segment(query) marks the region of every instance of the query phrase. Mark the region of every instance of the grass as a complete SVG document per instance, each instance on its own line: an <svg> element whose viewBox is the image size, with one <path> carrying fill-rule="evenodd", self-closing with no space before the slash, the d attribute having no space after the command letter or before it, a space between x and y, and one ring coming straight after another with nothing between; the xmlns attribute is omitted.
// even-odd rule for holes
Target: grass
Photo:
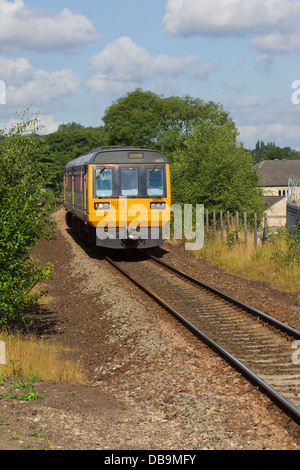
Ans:
<svg viewBox="0 0 300 470"><path fill-rule="evenodd" d="M64 381L86 383L88 382L84 369L80 363L76 363L69 360L63 359L63 354L69 350L61 346L52 345L37 339L33 336L23 336L19 334L14 335L0 334L0 339L5 343L6 361L6 365L0 365L0 375L2 378L7 377L29 377L38 376L43 380Z"/></svg>
<svg viewBox="0 0 300 470"><path fill-rule="evenodd" d="M289 291L300 293L300 273L299 240L292 241L287 236L286 232L282 229L277 236L271 234L268 241L264 243L259 240L257 248L254 247L254 235L248 233L247 248L245 245L242 233L240 235L239 242L234 242L231 236L229 243L224 238L223 242L218 235L214 241L210 233L206 236L204 246L201 250L194 252L195 256L206 259L213 265L219 267L232 274L238 275L247 279L265 281L275 288L284 291Z"/></svg>

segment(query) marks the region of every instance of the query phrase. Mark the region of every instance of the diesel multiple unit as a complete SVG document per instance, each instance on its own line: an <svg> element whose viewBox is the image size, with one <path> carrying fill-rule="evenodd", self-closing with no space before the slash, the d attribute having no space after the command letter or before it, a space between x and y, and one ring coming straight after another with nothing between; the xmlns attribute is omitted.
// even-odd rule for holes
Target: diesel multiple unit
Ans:
<svg viewBox="0 0 300 470"><path fill-rule="evenodd" d="M91 245L113 248L145 248L157 246L162 243L162 229L169 223L171 199L170 190L170 177L169 164L165 156L160 151L130 147L99 147L86 154L81 155L67 164L64 170L64 206L67 212L66 219L68 226L73 228L77 235Z"/></svg>

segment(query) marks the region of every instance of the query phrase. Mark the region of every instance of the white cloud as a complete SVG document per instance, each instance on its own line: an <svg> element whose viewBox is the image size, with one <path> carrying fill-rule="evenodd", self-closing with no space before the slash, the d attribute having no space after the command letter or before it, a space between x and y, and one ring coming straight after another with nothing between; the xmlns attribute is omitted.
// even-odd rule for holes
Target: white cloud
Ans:
<svg viewBox="0 0 300 470"><path fill-rule="evenodd" d="M252 0L248 2L243 0L168 0L165 17L163 21L165 31L170 34L175 34L190 35L197 34L213 36L238 36L247 33L256 33L261 31L262 29L270 31L274 30L287 31L291 28L294 28L298 22L296 18L300 11L300 4L298 0Z"/></svg>
<svg viewBox="0 0 300 470"><path fill-rule="evenodd" d="M84 16L78 13L74 13L68 9L64 9L60 12L57 12L30 7L25 6L24 1L20 0L6 1L8 0L0 0L0 50L5 51L11 51L23 49L41 51L66 51L73 52L81 48L82 46L95 40L98 36L92 23Z"/></svg>
<svg viewBox="0 0 300 470"><path fill-rule="evenodd" d="M122 94L133 90L139 86L139 83L136 81L121 81L109 79L107 75L103 75L102 73L93 74L88 80L87 85L88 89L93 93L99 94L103 94L108 93L108 94L117 96Z"/></svg>
<svg viewBox="0 0 300 470"><path fill-rule="evenodd" d="M91 70L95 72L88 81L88 87L94 92L100 93L109 90L120 92L129 87L133 87L153 77L175 77L181 75L186 75L205 80L218 69L217 63L204 63L199 56L189 56L181 58L170 57L164 54L155 56L151 56L147 50L141 47L132 41L130 37L124 36L106 46L102 52L93 56L90 60Z"/></svg>
<svg viewBox="0 0 300 470"><path fill-rule="evenodd" d="M300 51L300 34L298 30L298 32L288 33L273 32L269 34L265 35L260 35L253 39L252 46L264 51L273 52L283 52ZM300 22L299 25L300 28Z"/></svg>
<svg viewBox="0 0 300 470"><path fill-rule="evenodd" d="M247 148L255 148L256 141L272 142L281 147L288 146L295 149L299 147L299 133L300 129L299 122L299 116L300 106L292 103L292 94L296 90L292 88L292 82L287 90L291 95L281 97L277 94L273 94L271 89L260 94L247 94L227 102L225 105L230 106L231 115L240 133L239 140L245 143Z"/></svg>
<svg viewBox="0 0 300 470"><path fill-rule="evenodd" d="M275 67L274 55L272 53L266 52L261 52L257 55L256 60L256 67L265 71L268 72L269 72L276 68Z"/></svg>
<svg viewBox="0 0 300 470"><path fill-rule="evenodd" d="M49 134L55 132L58 128L59 125L63 123L64 122L56 122L54 116L50 114L43 114L39 115L39 121L42 127L41 131L39 132L42 134Z"/></svg>
<svg viewBox="0 0 300 470"><path fill-rule="evenodd" d="M260 107L264 108L269 105L273 103L273 98L271 97L264 97L264 98L257 94L252 94L254 95L246 95L239 99L234 102L234 107L237 108L248 109L248 110L252 108L254 109L258 109Z"/></svg>
<svg viewBox="0 0 300 470"><path fill-rule="evenodd" d="M9 59L4 56L0 56L0 62L1 78L5 82L6 88L6 104L9 106L21 107L33 105L40 106L52 102L56 99L73 94L79 90L80 81L76 74L71 70L62 70L53 72L49 72L44 70L38 70L32 67L27 58Z"/></svg>
<svg viewBox="0 0 300 470"><path fill-rule="evenodd" d="M41 134L49 134L55 132L58 128L59 124L63 123L61 122L56 122L53 115L49 114L40 114L38 115L29 115L29 119L30 118L38 117L39 125L40 123L41 128L38 133ZM16 118L12 118L5 122L0 123L0 129L5 131L7 132L20 121Z"/></svg>

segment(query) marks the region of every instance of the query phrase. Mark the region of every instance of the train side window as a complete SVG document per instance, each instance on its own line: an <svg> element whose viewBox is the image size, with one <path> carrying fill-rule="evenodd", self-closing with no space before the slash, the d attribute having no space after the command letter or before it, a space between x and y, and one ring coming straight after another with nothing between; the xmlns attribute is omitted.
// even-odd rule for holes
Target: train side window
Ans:
<svg viewBox="0 0 300 470"><path fill-rule="evenodd" d="M147 195L156 196L161 196L164 194L163 181L163 169L159 168L153 168L151 169L147 169Z"/></svg>
<svg viewBox="0 0 300 470"><path fill-rule="evenodd" d="M121 194L124 196L134 196L138 195L138 169L136 168L122 168L121 171Z"/></svg>
<svg viewBox="0 0 300 470"><path fill-rule="evenodd" d="M96 193L97 197L107 196L111 196L112 194L112 169L105 168L101 168L103 169L96 170Z"/></svg>
<svg viewBox="0 0 300 470"><path fill-rule="evenodd" d="M72 174L73 173L69 172L67 174L66 172L66 177L65 181L66 183L65 185L67 189L71 189L72 187Z"/></svg>
<svg viewBox="0 0 300 470"><path fill-rule="evenodd" d="M82 190L82 175L81 171L75 171L74 178L74 191L79 192Z"/></svg>

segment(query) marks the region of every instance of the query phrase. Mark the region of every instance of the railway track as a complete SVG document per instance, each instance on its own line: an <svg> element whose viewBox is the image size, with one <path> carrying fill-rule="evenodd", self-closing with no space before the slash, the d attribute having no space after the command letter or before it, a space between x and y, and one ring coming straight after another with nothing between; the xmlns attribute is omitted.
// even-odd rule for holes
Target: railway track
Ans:
<svg viewBox="0 0 300 470"><path fill-rule="evenodd" d="M196 335L229 361L253 382L261 388L297 422L300 423L300 366L297 361L293 361L293 354L296 340L300 340L300 332L295 330L271 317L182 272L145 252L140 254L140 258L132 260L120 256L116 259L106 256L107 261L120 271L128 278L170 312Z"/></svg>

